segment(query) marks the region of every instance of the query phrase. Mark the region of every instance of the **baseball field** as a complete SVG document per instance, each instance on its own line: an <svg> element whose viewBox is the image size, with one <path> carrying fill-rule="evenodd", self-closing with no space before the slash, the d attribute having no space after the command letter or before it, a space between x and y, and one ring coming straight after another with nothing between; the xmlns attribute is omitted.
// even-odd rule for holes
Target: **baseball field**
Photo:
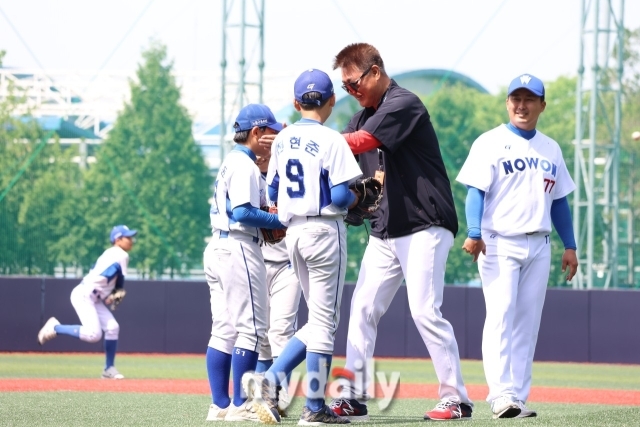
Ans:
<svg viewBox="0 0 640 427"><path fill-rule="evenodd" d="M210 399L203 355L162 355L118 354L116 366L127 378L123 380L103 380L99 378L103 361L102 354L74 354L0 353L0 426L143 426L178 426L207 425L205 419ZM492 420L488 405L484 401L487 390L480 361L464 360L463 373L471 397L475 404L472 423L477 426L514 425L547 426L640 426L640 365L624 365L548 363L534 363L533 386L528 406L538 411L538 418L503 420ZM423 412L437 404L437 381L429 359L378 359L375 364L377 375L385 381L400 377L389 405L383 411L378 408L383 399L382 388L392 383L377 385L376 398L368 404L372 419L366 425L409 426L429 422L422 419ZM289 409L290 417L284 419L283 425L296 425L304 398L297 397ZM336 357L333 366L343 366L344 360ZM299 380L298 395L304 381ZM305 372L298 367L297 377ZM233 425L256 425L250 422Z"/></svg>

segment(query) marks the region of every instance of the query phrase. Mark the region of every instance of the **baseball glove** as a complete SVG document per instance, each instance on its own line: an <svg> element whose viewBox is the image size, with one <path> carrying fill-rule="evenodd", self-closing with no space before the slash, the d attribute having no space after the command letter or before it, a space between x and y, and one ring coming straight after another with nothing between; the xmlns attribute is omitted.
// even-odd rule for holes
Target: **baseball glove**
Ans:
<svg viewBox="0 0 640 427"><path fill-rule="evenodd" d="M352 226L359 226L363 224L365 219L369 219L378 208L381 200L383 187L381 183L372 177L362 179L358 179L348 187L356 193L358 200L355 206L349 210L345 219L345 223Z"/></svg>
<svg viewBox="0 0 640 427"><path fill-rule="evenodd" d="M286 228L282 229L276 229L260 228L263 237L263 241L267 244L272 245L278 243L283 240L286 235ZM272 214L277 214L277 206L272 206L270 207L261 207L261 209Z"/></svg>
<svg viewBox="0 0 640 427"><path fill-rule="evenodd" d="M126 294L126 290L122 288L117 288L112 291L105 300L105 304L109 305L109 307L112 311L115 310L117 306L121 303L124 298Z"/></svg>

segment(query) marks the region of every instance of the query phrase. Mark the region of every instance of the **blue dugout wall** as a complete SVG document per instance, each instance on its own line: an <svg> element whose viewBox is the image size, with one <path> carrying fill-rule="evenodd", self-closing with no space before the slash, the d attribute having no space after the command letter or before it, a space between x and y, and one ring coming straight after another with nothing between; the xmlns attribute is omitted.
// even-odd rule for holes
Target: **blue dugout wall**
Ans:
<svg viewBox="0 0 640 427"><path fill-rule="evenodd" d="M640 364L640 291L597 290L585 291L548 289L535 359L541 361L624 363ZM204 353L209 339L211 320L208 286L203 282L181 281L127 281L127 297L114 314L121 326L119 352L168 353ZM78 319L69 299L71 291L78 282L70 279L1 277L0 283L0 352L92 352L101 351L101 344L89 344L63 335L41 347L36 341L37 332L49 316L56 316L62 323L77 324ZM481 289L446 286L442 313L453 324L462 359L480 359L482 331L485 308ZM413 323L409 309L405 287L401 287L379 325L375 357L428 357L428 353ZM354 285L345 285L340 324L336 339L336 355L345 355L349 309ZM299 321L302 325L307 319L306 303L300 303Z"/></svg>

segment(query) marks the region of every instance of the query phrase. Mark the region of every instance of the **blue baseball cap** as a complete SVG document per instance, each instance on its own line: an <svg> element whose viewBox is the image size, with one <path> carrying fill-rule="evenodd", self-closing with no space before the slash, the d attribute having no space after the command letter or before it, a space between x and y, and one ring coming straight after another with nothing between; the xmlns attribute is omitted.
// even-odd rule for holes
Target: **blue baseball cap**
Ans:
<svg viewBox="0 0 640 427"><path fill-rule="evenodd" d="M279 133L283 128L282 124L278 123L270 109L266 105L260 104L249 104L241 109L233 126L236 133L250 130L254 127L268 127Z"/></svg>
<svg viewBox="0 0 640 427"><path fill-rule="evenodd" d="M315 69L310 69L303 72L296 80L294 86L294 93L296 101L300 103L315 104L320 105L334 95L334 89L330 77L323 71ZM322 95L322 100L303 101L303 96L311 92L318 92Z"/></svg>
<svg viewBox="0 0 640 427"><path fill-rule="evenodd" d="M112 228L110 235L110 239L111 243L115 243L116 240L122 237L131 237L137 234L137 230L131 230L125 225L118 225Z"/></svg>
<svg viewBox="0 0 640 427"><path fill-rule="evenodd" d="M513 79L509 86L507 96L511 95L515 91L522 88L528 90L537 96L541 97L545 96L545 91L544 86L541 80L529 74L524 74Z"/></svg>

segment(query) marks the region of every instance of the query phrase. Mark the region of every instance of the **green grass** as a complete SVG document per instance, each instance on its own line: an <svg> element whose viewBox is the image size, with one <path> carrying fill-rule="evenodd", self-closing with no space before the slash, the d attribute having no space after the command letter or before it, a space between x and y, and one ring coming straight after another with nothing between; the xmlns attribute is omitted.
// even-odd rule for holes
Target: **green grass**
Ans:
<svg viewBox="0 0 640 427"><path fill-rule="evenodd" d="M0 426L174 426L213 425L205 422L210 397L206 395L189 395L78 392L0 392ZM492 421L488 404L477 400L473 418L473 426L517 425L522 426L574 426L585 427L608 426L640 426L640 407L597 405L550 404L532 402L529 406L539 411L539 418ZM574 387L608 389L640 390L640 366L625 365L548 363L534 363L534 386ZM100 354L10 354L0 354L0 378L98 378L104 359ZM207 379L203 356L151 356L118 354L117 367L129 378L180 379ZM384 412L379 410L375 400L370 402L371 422L362 425L389 426L411 426L425 423L421 416L438 402L428 395L431 399L409 399L395 400ZM386 372L400 371L402 383L437 383L430 360L407 359L384 359L377 361L377 369ZM463 374L467 384L485 384L481 363L477 361L463 361ZM284 420L283 425L295 425L304 399L296 398L290 410L292 417ZM255 426L255 423L234 423L233 426ZM339 366L344 363L344 359L336 358L333 365Z"/></svg>
<svg viewBox="0 0 640 427"><path fill-rule="evenodd" d="M213 424L205 422L209 401L209 396L153 394L55 392L39 393L0 393L0 425L7 426L202 426ZM488 406L480 404L475 408L472 426L503 426L576 426L585 427L608 426L638 426L640 408L591 405L539 404L531 406L539 411L540 416L534 419L492 420ZM378 411L375 404L369 404L372 418L369 423L355 425L398 426L431 425L422 419L423 413L435 405L435 400L405 399L396 402L384 412ZM290 410L291 418L284 418L283 425L296 425L303 401L297 398ZM254 422L231 424L240 427L256 426Z"/></svg>
<svg viewBox="0 0 640 427"><path fill-rule="evenodd" d="M533 367L534 386L569 387L634 390L640 390L640 365L581 364L536 362ZM100 375L104 358L101 354L5 353L0 355L0 378L95 378ZM206 379L206 372L204 355L170 355L154 356L119 354L116 360L118 369L130 378L177 379ZM427 359L378 359L376 363L376 369L387 373L400 372L401 383L438 383L431 361ZM486 384L481 361L463 360L462 365L463 376L467 384ZM333 366L344 366L344 358L335 358ZM304 364L297 369L303 374Z"/></svg>

